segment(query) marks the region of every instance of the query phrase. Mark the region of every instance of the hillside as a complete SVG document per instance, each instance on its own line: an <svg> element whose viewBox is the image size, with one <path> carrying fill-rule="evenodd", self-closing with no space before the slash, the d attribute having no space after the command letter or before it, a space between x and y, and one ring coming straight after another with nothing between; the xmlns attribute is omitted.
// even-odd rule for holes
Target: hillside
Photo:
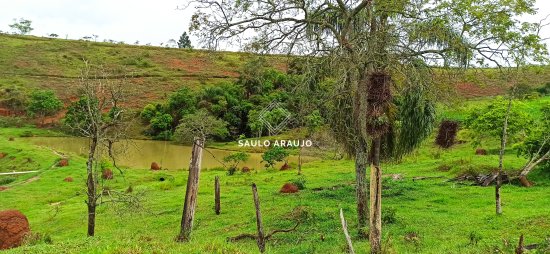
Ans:
<svg viewBox="0 0 550 254"><path fill-rule="evenodd" d="M178 87L183 86L195 87L206 84L213 84L226 80L234 80L238 75L238 69L245 62L253 56L251 54L230 52L212 52L201 50L193 50L117 44L98 42L67 40L26 36L19 36L0 34L0 87L7 85L20 85L30 89L35 88L53 89L64 100L68 102L75 93L74 89L79 77L85 59L92 64L100 64L113 72L116 78L125 76L131 84L130 93L132 106L140 107L151 101L159 100ZM286 57L269 56L271 65L284 71L286 64Z"/></svg>
<svg viewBox="0 0 550 254"><path fill-rule="evenodd" d="M130 106L140 108L149 102L161 100L181 85L195 88L202 85L234 80L238 75L239 68L253 56L249 53L231 52L213 52L201 50L191 50L85 41L69 40L0 34L0 88L10 85L19 85L29 89L37 88L52 89L66 102L74 100L75 88L85 59L92 64L102 65L112 72L115 78L126 77L131 85L128 90ZM498 95L506 92L507 82L498 79L496 71L490 69L470 71L451 77L438 75L439 81L452 83L459 96L469 98ZM539 86L550 81L550 67L531 67L524 72L520 81L530 86ZM269 61L275 68L285 71L289 59L283 56L268 56Z"/></svg>

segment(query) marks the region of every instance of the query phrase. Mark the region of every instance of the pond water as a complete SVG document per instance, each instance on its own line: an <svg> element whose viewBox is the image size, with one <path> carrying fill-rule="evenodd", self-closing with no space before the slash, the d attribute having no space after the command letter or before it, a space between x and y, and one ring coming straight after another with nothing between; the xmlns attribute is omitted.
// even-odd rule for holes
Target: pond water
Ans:
<svg viewBox="0 0 550 254"><path fill-rule="evenodd" d="M152 162L157 162L162 168L169 169L188 169L191 156L191 146L176 145L169 142L148 140L131 140L120 145L115 145L115 149L119 154L117 157L117 164L134 168L150 168ZM89 143L87 139L74 137L34 137L29 139L31 143L42 146L48 147L61 152L67 152L86 156ZM207 169L223 166L221 162L224 157L235 152L231 151L206 148L208 149L203 151L202 168ZM250 158L244 163L239 164L239 167L247 166L252 169L260 169L264 167L264 163L262 163L261 153L250 153ZM288 162L297 164L298 156L290 156ZM302 156L302 162L312 161L315 158ZM281 167L282 163L278 163L275 168Z"/></svg>

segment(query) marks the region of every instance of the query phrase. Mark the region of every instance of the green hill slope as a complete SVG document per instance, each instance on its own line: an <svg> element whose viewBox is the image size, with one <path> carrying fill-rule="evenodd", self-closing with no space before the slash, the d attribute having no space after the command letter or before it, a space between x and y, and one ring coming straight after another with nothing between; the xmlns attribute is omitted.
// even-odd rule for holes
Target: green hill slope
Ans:
<svg viewBox="0 0 550 254"><path fill-rule="evenodd" d="M26 36L2 35L0 37L0 87L4 85L22 85L30 89L37 88L54 89L62 99L69 100L75 93L75 88L85 60L94 65L102 65L113 74L114 78L126 77L131 85L129 88L131 95L130 101L133 106L140 107L150 101L158 100L164 97L170 92L181 86L197 87L204 84L215 83L225 80L234 80L238 75L239 67L253 55L246 53L224 52L212 52L201 50L191 50L145 46L126 45L98 42L66 40ZM270 62L275 67L282 70L286 69L286 58L281 56L270 56Z"/></svg>
<svg viewBox="0 0 550 254"><path fill-rule="evenodd" d="M221 81L228 81L237 79L240 67L254 55L249 53L231 52L213 52L201 50L192 50L95 42L0 34L0 88L11 85L20 85L28 89L40 88L45 89L52 89L66 102L75 99L75 88L85 60L94 65L102 65L116 78L126 77L131 85L127 88L130 95L129 102L131 107L140 108L149 102L161 100L178 87L183 86L194 88L207 84L215 84ZM507 90L508 81L499 79L497 71L490 69L477 69L451 77L437 74L440 82L453 84L458 95L468 98L490 96L502 94ZM522 74L521 83L534 87L550 82L550 67L528 67ZM288 58L284 56L269 56L268 62L276 68L285 71L288 64Z"/></svg>

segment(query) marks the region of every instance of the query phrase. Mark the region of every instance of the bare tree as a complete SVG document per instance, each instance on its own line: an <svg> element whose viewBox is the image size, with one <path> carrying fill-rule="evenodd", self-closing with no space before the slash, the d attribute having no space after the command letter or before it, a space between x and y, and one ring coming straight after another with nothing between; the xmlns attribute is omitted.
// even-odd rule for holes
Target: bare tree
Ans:
<svg viewBox="0 0 550 254"><path fill-rule="evenodd" d="M88 227L87 236L94 236L95 232L95 228L96 210L97 206L103 202L133 202L134 200L121 193L110 191L102 191L99 179L101 158L105 153L110 159L114 167L117 167L115 157L114 144L125 139L126 126L123 115L124 111L121 104L124 99L123 81L108 78L107 72L100 67L94 68L85 61L85 67L82 71L78 93L81 99L70 106L64 121L67 126L72 129L74 133L89 140L88 158L86 163L87 177L86 183L87 189ZM103 194L108 194L108 200L102 201Z"/></svg>
<svg viewBox="0 0 550 254"><path fill-rule="evenodd" d="M507 139L507 135L508 121L512 105L512 96L510 95L506 111L501 139L501 146L499 152L499 164L495 187L495 194L496 214L498 215L502 214L501 195L500 190L502 182L503 163L503 159L505 151Z"/></svg>
<svg viewBox="0 0 550 254"><path fill-rule="evenodd" d="M540 60L546 55L546 49L538 34L541 24L517 22L515 18L523 14L535 13L534 0L513 0L496 4L490 0L392 0L388 1L360 0L190 0L198 10L192 17L190 28L206 47L214 49L224 46L237 46L260 52L277 52L313 56L321 59L330 66L331 74L337 81L330 97L336 110L332 118L337 120L330 124L345 146L348 153L356 157L356 177L358 225L361 229L367 220L365 187L366 167L369 160L375 177L381 175L380 160L397 158L416 147L431 129L432 121L429 102L437 96L430 94L434 66L441 69L437 72L453 71L460 67L493 65L503 67L513 62L525 62L529 59ZM375 202L371 201L371 212L376 218L370 218L370 231L371 253L381 253L380 200L381 178L375 178L371 186L371 197L377 198ZM399 117L393 113L396 106L388 99L395 95L401 98L409 96Z"/></svg>

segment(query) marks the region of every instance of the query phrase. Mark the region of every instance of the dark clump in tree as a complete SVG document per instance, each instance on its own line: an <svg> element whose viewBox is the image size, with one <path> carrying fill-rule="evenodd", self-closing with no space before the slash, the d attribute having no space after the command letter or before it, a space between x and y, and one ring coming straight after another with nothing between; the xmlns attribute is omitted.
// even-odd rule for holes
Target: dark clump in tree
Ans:
<svg viewBox="0 0 550 254"><path fill-rule="evenodd" d="M440 123L438 134L436 138L436 144L442 148L448 148L454 145L459 126L459 122L450 120L445 120Z"/></svg>

